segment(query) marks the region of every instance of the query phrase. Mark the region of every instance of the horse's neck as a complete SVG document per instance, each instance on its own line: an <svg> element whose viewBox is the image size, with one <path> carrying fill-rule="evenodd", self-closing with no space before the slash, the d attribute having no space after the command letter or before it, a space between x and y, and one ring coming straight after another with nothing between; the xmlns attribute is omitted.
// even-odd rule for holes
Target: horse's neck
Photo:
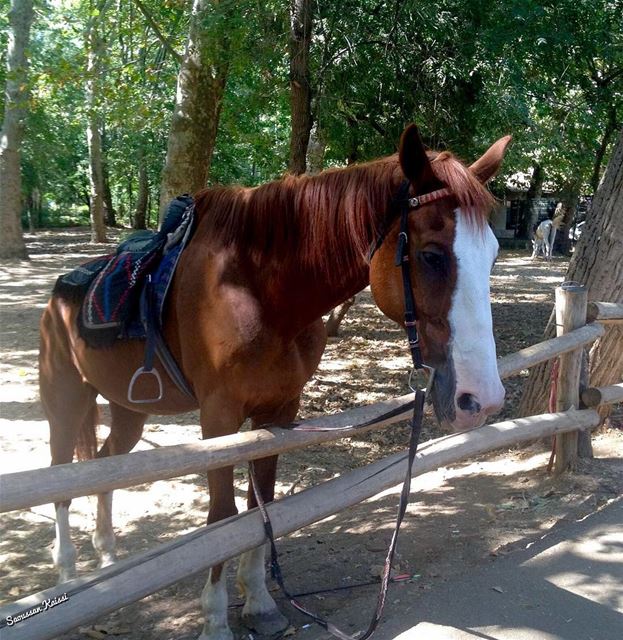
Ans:
<svg viewBox="0 0 623 640"><path fill-rule="evenodd" d="M271 306L292 322L304 327L354 295L369 283L369 264L367 255L388 212L391 196L397 189L400 179L391 163L385 162L386 182L380 189L379 168L372 165L351 169L343 185L330 177L324 181L322 175L314 179L315 194L310 208L299 213L307 218L308 226L302 225L306 232L299 234L298 245L292 247L286 262L276 262L272 271L272 281L269 286ZM320 206L314 211L314 203L331 202L334 207L333 212L323 211ZM330 223L318 225L313 216L334 216ZM376 172L376 186L371 186L368 171ZM308 206L303 195L301 208Z"/></svg>

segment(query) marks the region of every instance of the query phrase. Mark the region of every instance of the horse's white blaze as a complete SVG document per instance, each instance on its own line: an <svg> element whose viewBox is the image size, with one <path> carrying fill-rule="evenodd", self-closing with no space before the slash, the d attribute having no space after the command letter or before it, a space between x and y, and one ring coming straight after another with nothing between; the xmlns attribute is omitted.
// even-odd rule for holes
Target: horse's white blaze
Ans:
<svg viewBox="0 0 623 640"><path fill-rule="evenodd" d="M92 538L92 543L100 558L100 567L105 567L115 562L116 558L115 553L115 536L112 521L112 501L113 491L97 495L97 507L96 526Z"/></svg>
<svg viewBox="0 0 623 640"><path fill-rule="evenodd" d="M449 317L452 335L451 352L456 380L455 401L456 420L454 427L467 428L481 424L487 415L496 412L502 405L505 393L497 369L495 341L493 337L489 282L491 269L497 253L498 243L490 227L480 228L471 222L457 209L455 238L453 248L457 262L457 280ZM475 414L460 410L456 403L461 394L472 394L481 407L481 411Z"/></svg>
<svg viewBox="0 0 623 640"><path fill-rule="evenodd" d="M244 615L258 615L275 612L277 607L266 586L265 553L265 544L244 553L240 556L237 578L239 587L245 598L245 604L242 613Z"/></svg>
<svg viewBox="0 0 623 640"><path fill-rule="evenodd" d="M204 616L204 624L203 631L197 640L233 640L233 635L228 624L228 603L226 569L226 564L224 564L218 581L212 584L212 570L210 570L210 575L202 592L201 599L202 608Z"/></svg>
<svg viewBox="0 0 623 640"><path fill-rule="evenodd" d="M56 531L55 543L52 552L53 562L59 573L58 583L60 584L75 577L76 575L76 560L77 554L75 546L71 539L69 521L69 508L65 505L60 504L56 506L56 523L55 527Z"/></svg>

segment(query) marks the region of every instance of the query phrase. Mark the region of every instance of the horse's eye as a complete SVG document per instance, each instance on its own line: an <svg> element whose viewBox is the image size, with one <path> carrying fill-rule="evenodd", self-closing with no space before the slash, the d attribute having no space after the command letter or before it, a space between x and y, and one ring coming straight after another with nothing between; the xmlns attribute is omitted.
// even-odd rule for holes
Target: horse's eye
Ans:
<svg viewBox="0 0 623 640"><path fill-rule="evenodd" d="M445 272L446 266L446 257L443 252L423 251L420 254L421 258L426 265L428 267L438 272Z"/></svg>

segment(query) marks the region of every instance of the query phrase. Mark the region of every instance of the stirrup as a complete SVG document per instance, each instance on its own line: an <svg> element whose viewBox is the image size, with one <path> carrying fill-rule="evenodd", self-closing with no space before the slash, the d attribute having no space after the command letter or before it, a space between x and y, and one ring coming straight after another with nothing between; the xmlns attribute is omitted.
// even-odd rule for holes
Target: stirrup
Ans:
<svg viewBox="0 0 623 640"><path fill-rule="evenodd" d="M127 398L129 402L136 404L145 404L160 401L163 397L163 386L161 377L157 369L154 368L147 370L143 365L136 370L131 379L128 388ZM134 388L138 380L143 375L150 375L156 378L159 388L158 397L145 399L134 399L133 394Z"/></svg>

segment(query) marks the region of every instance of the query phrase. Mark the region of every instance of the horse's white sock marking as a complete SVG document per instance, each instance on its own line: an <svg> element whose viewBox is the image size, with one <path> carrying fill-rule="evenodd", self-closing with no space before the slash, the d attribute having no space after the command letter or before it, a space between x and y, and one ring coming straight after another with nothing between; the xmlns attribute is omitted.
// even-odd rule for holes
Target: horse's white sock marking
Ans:
<svg viewBox="0 0 623 640"><path fill-rule="evenodd" d="M113 491L97 495L97 504L96 527L92 537L92 543L98 554L100 559L99 567L105 567L114 563L116 559L115 550L115 536L112 521L112 503Z"/></svg>
<svg viewBox="0 0 623 640"><path fill-rule="evenodd" d="M491 269L497 253L498 244L490 227L481 228L471 223L461 211L457 209L455 237L453 249L457 260L457 281L449 317L453 338L451 350L455 372L457 397L464 393L474 395L481 406L483 415L469 416L457 410L456 423L459 428L475 426L484 420L486 411L492 412L500 407L504 399L505 392L500 380L497 367L495 342L493 337L489 282Z"/></svg>
<svg viewBox="0 0 623 640"><path fill-rule="evenodd" d="M53 562L59 573L58 583L60 584L75 577L76 573L76 559L77 555L76 548L71 539L69 521L69 508L65 505L56 505L56 534L55 543L52 552Z"/></svg>
<svg viewBox="0 0 623 640"><path fill-rule="evenodd" d="M204 615L204 628L198 640L233 640L233 635L228 624L228 604L226 572L226 565L223 566L218 582L212 583L212 569L201 595L201 602Z"/></svg>
<svg viewBox="0 0 623 640"><path fill-rule="evenodd" d="M266 586L265 551L265 544L244 553L240 556L237 578L238 585L245 599L242 615L259 615L275 611L277 607Z"/></svg>

